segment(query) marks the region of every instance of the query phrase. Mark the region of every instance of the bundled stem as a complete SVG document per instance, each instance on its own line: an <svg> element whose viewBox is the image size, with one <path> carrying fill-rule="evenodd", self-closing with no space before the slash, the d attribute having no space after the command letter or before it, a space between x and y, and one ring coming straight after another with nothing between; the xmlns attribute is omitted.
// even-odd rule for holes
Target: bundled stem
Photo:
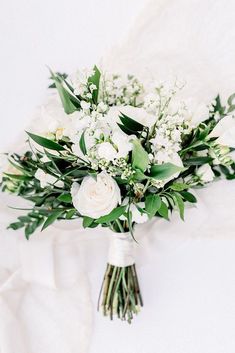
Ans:
<svg viewBox="0 0 235 353"><path fill-rule="evenodd" d="M136 270L135 265L128 266L124 267L119 267L112 265L108 264L106 270L104 277L103 282L100 293L98 303L98 310L102 310L104 316L109 316L111 320L115 316L130 323L132 321L134 314L138 314L143 303L140 291Z"/></svg>

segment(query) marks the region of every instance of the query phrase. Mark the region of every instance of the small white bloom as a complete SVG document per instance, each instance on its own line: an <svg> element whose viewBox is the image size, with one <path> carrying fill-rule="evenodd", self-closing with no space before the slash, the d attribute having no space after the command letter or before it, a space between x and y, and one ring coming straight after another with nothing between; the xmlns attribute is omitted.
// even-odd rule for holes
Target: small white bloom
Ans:
<svg viewBox="0 0 235 353"><path fill-rule="evenodd" d="M85 101L81 101L81 108L84 110L89 110L91 105L90 104L90 103Z"/></svg>
<svg viewBox="0 0 235 353"><path fill-rule="evenodd" d="M57 179L56 177L45 172L40 168L36 171L35 175L35 178L39 180L40 182L41 187L44 188L48 186L48 185L52 185L52 184L57 187L62 188L64 187L64 183L60 180L56 181Z"/></svg>
<svg viewBox="0 0 235 353"><path fill-rule="evenodd" d="M97 111L103 113L105 113L106 112L108 108L107 104L103 103L105 102L100 102L97 107Z"/></svg>
<svg viewBox="0 0 235 353"><path fill-rule="evenodd" d="M110 142L104 142L100 144L99 144L97 148L97 151L100 158L103 158L108 161L113 161L116 157L117 159L117 152L116 150Z"/></svg>
<svg viewBox="0 0 235 353"><path fill-rule="evenodd" d="M112 142L116 145L118 150L117 157L118 158L125 158L129 152L130 151L132 150L133 146L133 145L130 141L135 137L131 136L128 136L121 132L117 131L115 131L112 136Z"/></svg>
<svg viewBox="0 0 235 353"><path fill-rule="evenodd" d="M89 87L92 92L97 89L97 86L95 84L91 84Z"/></svg>
<svg viewBox="0 0 235 353"><path fill-rule="evenodd" d="M228 115L220 120L209 135L209 137L217 137L216 143L219 144L230 147L235 148L235 117L232 115Z"/></svg>
<svg viewBox="0 0 235 353"><path fill-rule="evenodd" d="M121 195L120 190L116 181L105 172L99 173L96 180L92 177L88 176L84 178L79 188L75 182L72 186L71 193L74 206L78 211L81 215L90 217L96 219L102 216L109 214L117 205L121 203Z"/></svg>
<svg viewBox="0 0 235 353"><path fill-rule="evenodd" d="M200 166L197 171L196 173L201 180L201 181L206 183L209 182L213 181L214 177L214 174L209 164L205 164L201 166Z"/></svg>

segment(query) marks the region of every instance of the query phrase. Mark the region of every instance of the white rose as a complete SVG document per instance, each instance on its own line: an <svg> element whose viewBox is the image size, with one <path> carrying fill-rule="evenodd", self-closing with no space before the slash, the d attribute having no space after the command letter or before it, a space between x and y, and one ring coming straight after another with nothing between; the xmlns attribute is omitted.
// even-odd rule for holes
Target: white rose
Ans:
<svg viewBox="0 0 235 353"><path fill-rule="evenodd" d="M120 190L116 181L105 172L99 173L96 180L92 177L88 176L84 178L80 186L76 183L73 183L71 191L72 198L74 206L79 212L81 215L90 217L96 219L102 216L109 214L117 205L121 203L121 195Z"/></svg>
<svg viewBox="0 0 235 353"><path fill-rule="evenodd" d="M228 115L220 120L209 135L209 137L217 137L216 143L226 146L230 147L235 148L235 117L231 115Z"/></svg>
<svg viewBox="0 0 235 353"><path fill-rule="evenodd" d="M201 181L205 182L205 183L213 181L214 177L214 174L209 164L205 164L201 166L200 166L197 171L196 174L200 177Z"/></svg>
<svg viewBox="0 0 235 353"><path fill-rule="evenodd" d="M153 115L148 113L145 109L131 106L116 106L110 108L106 116L107 121L111 126L115 126L116 129L117 127L117 123L121 122L119 118L119 117L122 113L145 126L150 127L154 124L156 120L156 116Z"/></svg>
<svg viewBox="0 0 235 353"><path fill-rule="evenodd" d="M116 150L110 142L103 142L100 144L98 144L97 151L100 158L103 158L108 161L113 161L116 157L117 159L117 152Z"/></svg>
<svg viewBox="0 0 235 353"><path fill-rule="evenodd" d="M58 182L56 177L45 172L41 169L39 168L36 172L34 176L36 176L34 177L40 181L40 184L43 189L49 185L53 185L57 187L62 188L64 187L64 183L60 180L58 180Z"/></svg>

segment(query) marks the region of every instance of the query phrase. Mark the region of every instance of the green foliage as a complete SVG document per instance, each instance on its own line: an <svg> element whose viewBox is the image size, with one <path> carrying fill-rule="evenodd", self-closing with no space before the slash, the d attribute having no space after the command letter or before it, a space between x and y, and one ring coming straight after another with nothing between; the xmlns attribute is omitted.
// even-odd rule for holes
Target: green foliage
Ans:
<svg viewBox="0 0 235 353"><path fill-rule="evenodd" d="M85 131L84 131L81 136L79 143L80 148L83 154L86 155L87 153L87 151L85 141Z"/></svg>
<svg viewBox="0 0 235 353"><path fill-rule="evenodd" d="M129 117L121 112L120 111L121 115L119 117L120 120L125 127L130 131L134 132L134 133L143 131L144 127L144 125L143 125L132 118Z"/></svg>
<svg viewBox="0 0 235 353"><path fill-rule="evenodd" d="M92 93L92 99L95 104L97 104L98 100L99 90L100 80L101 74L97 66L94 66L94 75L88 78L88 82L89 84L93 84L97 87L96 88Z"/></svg>
<svg viewBox="0 0 235 353"><path fill-rule="evenodd" d="M92 224L93 224L95 220L94 219L90 217L84 216L83 219L83 227L86 228L92 226Z"/></svg>
<svg viewBox="0 0 235 353"><path fill-rule="evenodd" d="M61 151L65 150L65 148L59 144L55 142L44 137L42 137L32 133L26 131L26 132L30 138L36 142L39 145L45 148L52 150Z"/></svg>
<svg viewBox="0 0 235 353"><path fill-rule="evenodd" d="M155 215L160 208L161 206L161 199L159 195L155 194L150 194L146 197L145 202L145 210L147 213L150 219Z"/></svg>
<svg viewBox="0 0 235 353"><path fill-rule="evenodd" d="M182 167L177 166L171 163L164 163L166 164L158 165L153 165L150 170L150 176L158 180L163 180L168 178L177 173L181 172L186 169Z"/></svg>
<svg viewBox="0 0 235 353"><path fill-rule="evenodd" d="M196 197L191 193L187 191L181 191L181 193L180 193L183 197L185 201L187 201L191 203L196 203L197 201Z"/></svg>
<svg viewBox="0 0 235 353"><path fill-rule="evenodd" d="M192 157L184 160L184 164L186 164L188 166L192 165L195 166L199 166L204 164L209 163L213 161L213 158L209 157Z"/></svg>
<svg viewBox="0 0 235 353"><path fill-rule="evenodd" d="M32 205L27 214L18 217L17 221L10 224L9 228L14 230L23 229L27 240L39 226L44 230L57 220L83 218L83 228L93 228L98 226L107 227L116 232L130 232L134 240L134 225L131 209L131 205L135 205L139 211L145 213L151 219L155 216L162 217L168 221L171 212L178 210L182 221L184 218L185 202L196 203L197 199L190 191L193 186L203 185L197 174L198 167L209 162L217 178L223 174L227 179L235 179L235 164L229 161L228 165L213 165L212 150L215 144L214 139L209 137L210 133L216 125L218 116L220 120L227 114L235 110L235 93L228 98L226 107L222 105L220 97L217 96L213 109L208 119L182 136L182 149L178 152L185 167L180 167L170 163L153 165L149 157L151 150L151 140L156 134L156 124L150 129L135 120L135 116L130 117L122 113L120 106L119 127L127 135L134 135L138 137L132 140L133 148L130 153L116 164L112 163L105 165L106 161L99 161L96 169L89 160L89 153L85 140L85 130L80 132L81 136L79 142L80 150L86 158L76 156L73 152L72 146L73 142L65 135L58 141L47 138L28 132L28 137L44 149L34 148L29 144L32 149L21 156L15 153L9 157L9 162L13 168L13 172L5 171L1 184L2 191L9 191L31 202ZM70 191L74 180L80 184L87 175L97 180L97 175L103 170L110 174L115 180L119 186L122 200L128 199L128 205L115 207L109 214L96 219L82 215L74 208ZM101 99L100 88L101 73L95 65L93 74L87 81L84 92L93 94L81 96L74 94L74 89L66 79L67 75L51 72L53 83L52 87L58 90L65 112L69 114L81 109L80 102L84 101L90 103L90 112L95 109ZM56 181L43 185L42 181L35 178L35 173L39 168L44 171L46 176L53 176ZM133 100L133 106L141 106L137 100ZM63 180L63 188L58 182ZM56 155L51 151L57 151Z"/></svg>
<svg viewBox="0 0 235 353"><path fill-rule="evenodd" d="M158 214L162 217L167 220L169 220L169 210L167 205L162 199L161 201L161 205L158 211Z"/></svg>
<svg viewBox="0 0 235 353"><path fill-rule="evenodd" d="M149 158L148 154L144 148L142 146L139 140L136 139L132 141L133 146L132 155L132 166L133 168L141 171L141 172L145 172L149 164Z"/></svg>
<svg viewBox="0 0 235 353"><path fill-rule="evenodd" d="M100 224L104 223L108 223L114 221L119 218L119 217L125 213L126 207L127 206L120 206L114 209L107 215L101 217L96 220L96 223Z"/></svg>
<svg viewBox="0 0 235 353"><path fill-rule="evenodd" d="M184 219L184 211L185 205L184 207L184 202L181 195L180 194L175 192L173 196L174 196L175 202L179 211L180 215L180 217L183 221Z"/></svg>
<svg viewBox="0 0 235 353"><path fill-rule="evenodd" d="M51 76L54 81L56 87L60 96L61 101L63 105L65 113L70 114L74 113L75 111L80 109L80 101L73 93L69 88L65 81L60 75L56 74L54 74L51 70Z"/></svg>
<svg viewBox="0 0 235 353"><path fill-rule="evenodd" d="M55 210L50 212L50 214L47 218L42 227L42 231L44 230L53 223L64 213L64 209L58 209L60 210Z"/></svg>
<svg viewBox="0 0 235 353"><path fill-rule="evenodd" d="M174 182L173 184L169 186L170 189L174 191L181 191L189 188L189 185L184 183Z"/></svg>
<svg viewBox="0 0 235 353"><path fill-rule="evenodd" d="M72 198L70 193L67 193L59 195L57 199L60 201L61 201L65 203L70 203L71 205L72 201Z"/></svg>

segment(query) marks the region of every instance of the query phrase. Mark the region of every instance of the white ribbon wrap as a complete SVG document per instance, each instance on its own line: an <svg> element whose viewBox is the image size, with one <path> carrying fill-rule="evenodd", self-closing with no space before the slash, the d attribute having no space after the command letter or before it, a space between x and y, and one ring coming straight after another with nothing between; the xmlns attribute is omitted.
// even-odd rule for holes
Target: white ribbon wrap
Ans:
<svg viewBox="0 0 235 353"><path fill-rule="evenodd" d="M120 267L124 267L133 265L135 262L135 243L133 239L130 234L131 233L113 233L111 236L108 257L108 263L115 266Z"/></svg>

